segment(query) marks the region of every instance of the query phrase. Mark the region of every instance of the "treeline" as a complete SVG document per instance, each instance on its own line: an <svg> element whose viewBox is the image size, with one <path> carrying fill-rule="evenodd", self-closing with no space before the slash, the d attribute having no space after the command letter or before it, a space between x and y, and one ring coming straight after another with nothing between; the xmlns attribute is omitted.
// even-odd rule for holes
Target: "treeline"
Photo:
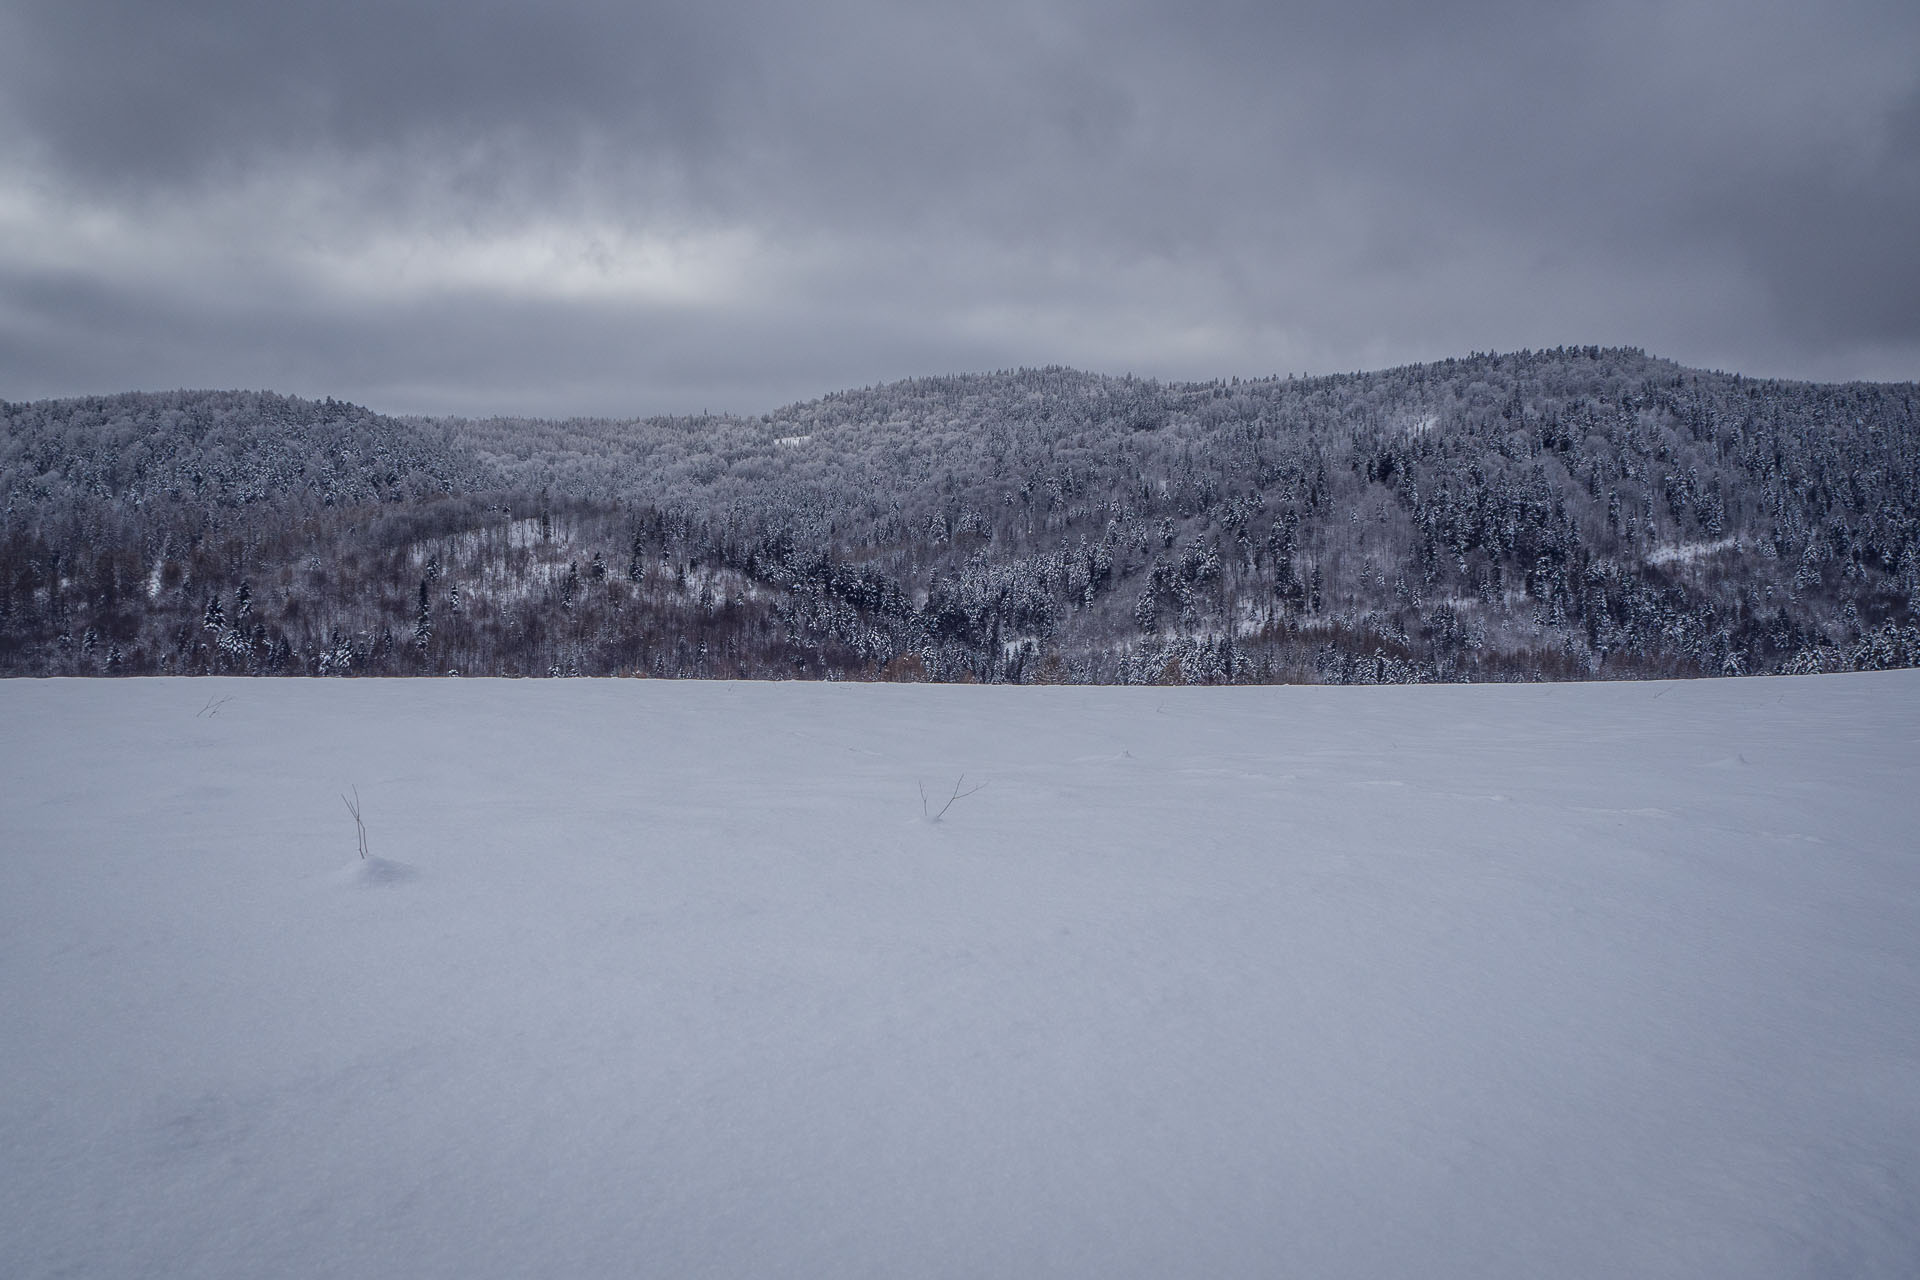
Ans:
<svg viewBox="0 0 1920 1280"><path fill-rule="evenodd" d="M640 675L1093 682L1420 681L1750 674L1920 665L1920 387L1767 382L1685 369L1634 350L1582 348L1473 357L1366 374L1171 385L1052 369L918 380L835 394L764 416L556 422L391 419L351 405L248 393L171 393L0 405L0 670L10 674L186 673Z"/></svg>

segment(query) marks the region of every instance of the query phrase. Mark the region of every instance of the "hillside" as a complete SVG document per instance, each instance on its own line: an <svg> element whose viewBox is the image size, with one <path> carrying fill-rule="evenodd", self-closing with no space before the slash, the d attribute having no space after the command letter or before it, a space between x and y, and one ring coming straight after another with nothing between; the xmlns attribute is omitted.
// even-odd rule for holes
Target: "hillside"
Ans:
<svg viewBox="0 0 1920 1280"><path fill-rule="evenodd" d="M1919 672L1750 681L1348 689L1030 689L643 681L0 681L0 721L55 730L0 734L0 1275L201 1277L842 1276L1636 1278L1912 1277L1920 1272ZM342 792L361 801L372 859L362 863Z"/></svg>
<svg viewBox="0 0 1920 1280"><path fill-rule="evenodd" d="M1172 385L1056 369L916 380L836 394L766 415L605 421L395 420L343 405L223 392L0 405L6 522L0 541L0 671L615 674L1098 682L1404 682L1836 671L1920 664L1920 389L1913 384L1835 386L1763 381L1681 368L1634 350L1579 348L1466 358L1367 374Z"/></svg>

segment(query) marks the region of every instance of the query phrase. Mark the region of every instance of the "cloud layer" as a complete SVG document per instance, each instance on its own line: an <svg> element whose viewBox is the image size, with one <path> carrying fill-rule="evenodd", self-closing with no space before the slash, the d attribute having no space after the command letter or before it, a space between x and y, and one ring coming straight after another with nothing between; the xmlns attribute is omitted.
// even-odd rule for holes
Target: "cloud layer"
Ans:
<svg viewBox="0 0 1920 1280"><path fill-rule="evenodd" d="M138 387L244 385L355 398L389 410L624 414L689 409L763 410L785 400L902 375L1053 362L1171 377L1349 369L1491 348L1594 342L1636 344L1692 362L1786 376L1920 378L1920 11L1905 3L1509 3L993 3L478 3L17 0L0 17L0 395L16 398Z"/></svg>

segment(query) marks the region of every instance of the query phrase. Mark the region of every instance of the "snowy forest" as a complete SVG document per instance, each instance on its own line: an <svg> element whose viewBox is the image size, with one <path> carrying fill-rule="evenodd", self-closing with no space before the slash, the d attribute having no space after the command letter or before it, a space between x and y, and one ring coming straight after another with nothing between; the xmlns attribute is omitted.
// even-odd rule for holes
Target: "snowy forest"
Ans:
<svg viewBox="0 0 1920 1280"><path fill-rule="evenodd" d="M1790 383L1687 369L1636 350L1585 347L1471 357L1352 375L1175 384L1051 368L906 381L829 395L764 415L554 421L393 418L349 404L249 392L143 393L0 405L0 674L557 675L1111 683L1492 681L1798 673L1920 666L1920 385Z"/></svg>

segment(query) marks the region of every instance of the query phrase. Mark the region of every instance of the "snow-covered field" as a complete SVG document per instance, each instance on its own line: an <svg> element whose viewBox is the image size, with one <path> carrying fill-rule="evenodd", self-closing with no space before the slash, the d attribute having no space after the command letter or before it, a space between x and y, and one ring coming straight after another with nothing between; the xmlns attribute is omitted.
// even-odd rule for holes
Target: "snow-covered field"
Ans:
<svg viewBox="0 0 1920 1280"><path fill-rule="evenodd" d="M1920 1274L1920 672L1684 684L1360 689L1045 689L553 681L0 682L0 1275L249 1277L1114 1276L1735 1277ZM341 793L357 786L376 863L360 864ZM975 792L927 822L919 784L939 808L962 774Z"/></svg>

